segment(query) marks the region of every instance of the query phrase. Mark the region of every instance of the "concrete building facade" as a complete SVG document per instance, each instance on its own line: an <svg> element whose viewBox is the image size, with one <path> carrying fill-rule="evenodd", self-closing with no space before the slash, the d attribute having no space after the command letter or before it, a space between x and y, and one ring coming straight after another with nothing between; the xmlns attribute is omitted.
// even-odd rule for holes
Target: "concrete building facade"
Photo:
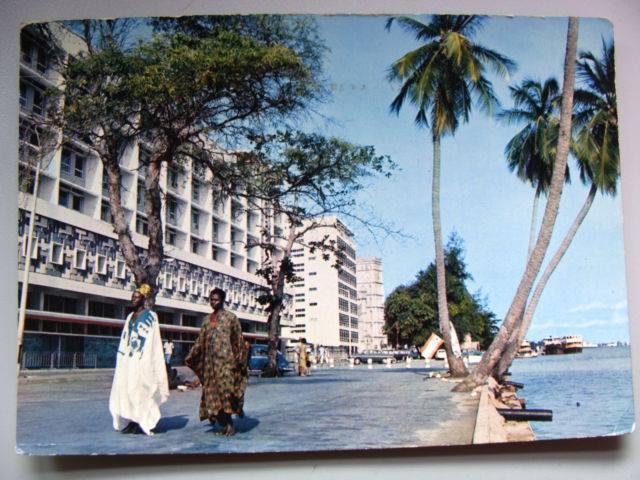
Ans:
<svg viewBox="0 0 640 480"><path fill-rule="evenodd" d="M304 337L308 343L336 348L349 353L356 353L360 347L360 330L358 314L356 268L356 254L353 234L336 216L328 216L317 221L320 226L309 230L300 243L295 245L292 251L292 258L295 274L301 280L293 284L293 305L291 311L293 317L292 326L283 330L283 334L295 338ZM317 249L313 251L309 246L324 239L333 242L340 250L336 253L331 253L328 259L324 259L321 251ZM335 267L338 257L341 264L340 268Z"/></svg>
<svg viewBox="0 0 640 480"><path fill-rule="evenodd" d="M383 331L385 322L384 313L384 292L382 260L379 258L359 258L357 261L357 277L359 312L360 337L362 349L380 349L387 346L387 338Z"/></svg>
<svg viewBox="0 0 640 480"><path fill-rule="evenodd" d="M57 364L65 353L100 366L109 366L115 359L115 351L134 283L120 250L112 225L106 175L100 160L88 144L74 138L67 138L53 151L41 156L42 147L29 125L45 114L45 89L61 83L47 56L50 51L45 39L25 28L21 40L20 85L20 181L18 235L18 290L22 290L26 258L31 257L24 351L34 364L40 362L36 354L57 356ZM249 247L251 240L260 238L264 220L261 213L250 200L238 197L219 198L210 186L208 173L186 160L181 168L163 169L160 182L163 193L162 214L165 258L158 282L159 291L156 303L163 338L174 338L176 357L183 356L197 335L203 318L209 312L208 293L214 287L226 289L228 308L239 316L245 334L254 339L266 338L267 314L257 300L265 283L256 273L265 258L259 246ZM143 258L148 244L147 220L144 209L144 159L154 147L134 143L120 159L123 204L134 242ZM82 48L80 39L60 25L54 28L67 54L76 55ZM37 197L32 251L27 252L27 239L31 214ZM33 181L37 162L40 166L39 185L35 193ZM282 325L291 320L290 313L285 310ZM287 229L275 221L271 229ZM217 151L220 155L231 157L232 153Z"/></svg>

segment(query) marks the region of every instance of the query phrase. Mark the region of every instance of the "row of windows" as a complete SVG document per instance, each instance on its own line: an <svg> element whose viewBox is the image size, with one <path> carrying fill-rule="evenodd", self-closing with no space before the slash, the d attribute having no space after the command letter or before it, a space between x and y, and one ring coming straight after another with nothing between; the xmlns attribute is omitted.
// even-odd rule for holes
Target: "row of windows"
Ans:
<svg viewBox="0 0 640 480"><path fill-rule="evenodd" d="M347 330L341 329L339 331L339 335L340 341L344 342L348 342L351 338L351 342L358 342L358 332L351 331Z"/></svg>

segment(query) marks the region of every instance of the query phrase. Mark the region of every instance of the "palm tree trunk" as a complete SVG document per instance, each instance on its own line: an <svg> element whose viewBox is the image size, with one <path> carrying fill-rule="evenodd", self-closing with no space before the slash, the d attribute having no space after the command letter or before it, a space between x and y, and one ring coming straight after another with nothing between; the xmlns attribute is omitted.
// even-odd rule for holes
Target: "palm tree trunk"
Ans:
<svg viewBox="0 0 640 480"><path fill-rule="evenodd" d="M511 305L495 338L471 377L456 388L460 390L465 390L484 383L489 375L491 375L504 353L514 329L519 329L522 320L525 307L534 282L539 272L550 241L558 211L563 188L571 134L571 129L575 75L578 28L578 18L570 17L568 22L567 41L565 57L562 102L561 107L559 136L551 183L548 193L548 198L538 238Z"/></svg>
<svg viewBox="0 0 640 480"><path fill-rule="evenodd" d="M432 188L432 217L434 236L436 263L437 293L439 321L439 327L443 337L451 376L460 377L468 375L468 371L462 359L458 338L454 328L450 321L449 316L446 289L446 277L441 227L440 208L440 171L441 165L440 136L433 134L433 165Z"/></svg>
<svg viewBox="0 0 640 480"><path fill-rule="evenodd" d="M530 228L529 247L528 245L527 262L530 257L534 247L536 238L535 235L536 231L536 227L537 213L539 201L539 193L537 188L534 195L534 202L533 200L531 223Z"/></svg>
<svg viewBox="0 0 640 480"><path fill-rule="evenodd" d="M568 249L584 219L588 213L591 207L597 192L596 184L592 184L588 195L581 209L558 249L550 261L538 282L535 288L534 292L525 312L523 322L519 329L514 331L510 339L510 343L501 359L495 372L496 376L500 377L507 369L515 357L519 347L524 340L534 314L543 291L550 277Z"/></svg>

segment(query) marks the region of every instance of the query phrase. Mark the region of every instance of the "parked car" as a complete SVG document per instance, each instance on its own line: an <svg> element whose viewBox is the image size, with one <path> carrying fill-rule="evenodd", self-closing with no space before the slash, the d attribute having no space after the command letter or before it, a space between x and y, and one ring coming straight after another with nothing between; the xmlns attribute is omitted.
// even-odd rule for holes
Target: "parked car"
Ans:
<svg viewBox="0 0 640 480"><path fill-rule="evenodd" d="M434 357L434 359L439 360L445 360L446 358L446 353L445 349L439 349L436 353Z"/></svg>
<svg viewBox="0 0 640 480"><path fill-rule="evenodd" d="M368 363L368 360L371 359L372 363L383 363L386 361L390 361L391 363L395 363L396 359L392 351L372 350L364 350L364 351L354 354L350 357L353 359L355 365L362 363Z"/></svg>
<svg viewBox="0 0 640 480"><path fill-rule="evenodd" d="M249 362L249 370L255 372L262 372L268 364L268 345L255 344L251 346L251 356ZM282 353L278 350L276 359L278 375L284 375L285 373L293 371L293 369Z"/></svg>
<svg viewBox="0 0 640 480"><path fill-rule="evenodd" d="M387 349L381 350L385 353L389 353L398 361L406 361L407 358L418 359L422 358L421 357L420 353L415 347L410 349Z"/></svg>

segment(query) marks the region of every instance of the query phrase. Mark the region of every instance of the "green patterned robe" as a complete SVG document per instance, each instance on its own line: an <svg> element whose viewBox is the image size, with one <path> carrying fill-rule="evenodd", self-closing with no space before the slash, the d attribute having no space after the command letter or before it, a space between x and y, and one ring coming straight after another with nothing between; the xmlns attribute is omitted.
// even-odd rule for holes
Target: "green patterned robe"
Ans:
<svg viewBox="0 0 640 480"><path fill-rule="evenodd" d="M242 412L246 382L246 366L241 326L235 314L222 309L218 314L216 327L211 327L211 315L204 320L200 333L185 361L188 366L196 373L202 385L202 393L199 411L200 420L213 419L221 410L229 414Z"/></svg>

